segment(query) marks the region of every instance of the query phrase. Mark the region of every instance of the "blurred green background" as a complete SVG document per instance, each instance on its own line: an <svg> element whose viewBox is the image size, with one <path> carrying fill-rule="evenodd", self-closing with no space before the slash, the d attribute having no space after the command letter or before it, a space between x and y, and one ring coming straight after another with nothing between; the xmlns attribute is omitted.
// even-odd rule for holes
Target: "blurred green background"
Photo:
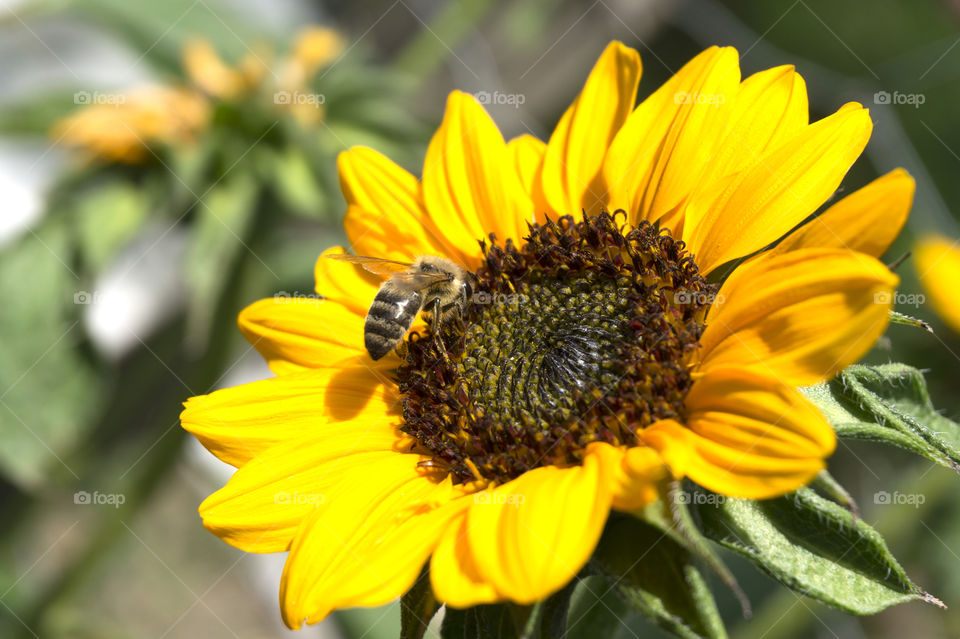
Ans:
<svg viewBox="0 0 960 639"><path fill-rule="evenodd" d="M900 165L918 180L912 219L886 260L904 255L916 234L932 231L959 238L960 171L960 3L894 1L539 0L506 2L242 0L27 0L0 2L0 297L0 637L276 637L289 635L279 620L277 593L283 557L243 555L202 530L195 506L229 477L229 469L202 451L178 426L180 403L190 396L270 375L234 327L237 311L262 296L312 293L313 260L325 247L345 241L339 223L344 210L336 179L336 153L357 143L373 146L416 173L450 89L523 96L522 100L487 106L507 138L526 132L546 138L608 40L619 39L640 50L645 67L640 92L645 96L701 49L717 43L738 47L744 75L779 64L794 64L807 81L814 119L853 99L870 107L875 126L872 141L844 183L847 192ZM960 485L953 473L889 448L842 442L829 469L858 498L865 521L877 527L916 582L952 607L946 612L921 603L905 604L869 618L848 617L776 586L748 565L729 559L757 614L745 624L732 596L717 587L718 598L734 637L951 637L960 635ZM949 418L960 418L960 340L925 304L910 260L897 269L903 280L900 311L932 322L936 334L894 325L869 358L873 362L901 361L926 370L934 402ZM348 611L302 633L304 637L396 637L399 611L392 606L373 611ZM121 128L68 118L85 108L124 109L131 117ZM137 111L136 86L175 93L161 113ZM873 504L879 490L923 494L922 506ZM317 37L313 53L296 48L307 24L334 30ZM618 636L660 636L658 631L631 617ZM88 138L108 139L113 161L90 156ZM131 140L150 142L150 152L126 156ZM881 93L923 96L893 105ZM198 43L203 52L184 60L184 47ZM584 624L571 635L589 636Z"/></svg>

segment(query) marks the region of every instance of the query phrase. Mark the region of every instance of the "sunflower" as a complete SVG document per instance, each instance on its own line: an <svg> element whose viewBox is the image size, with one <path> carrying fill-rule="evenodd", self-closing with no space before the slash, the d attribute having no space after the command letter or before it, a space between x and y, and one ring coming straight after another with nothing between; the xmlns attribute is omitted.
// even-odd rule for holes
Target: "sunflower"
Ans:
<svg viewBox="0 0 960 639"><path fill-rule="evenodd" d="M181 415L182 425L215 455L239 470L199 507L204 526L233 546L251 552L288 552L280 593L282 616L291 629L319 621L336 608L383 605L411 588L426 564L437 599L456 608L501 601L531 604L559 590L582 569L597 544L611 509L633 513L661 496L664 484L682 476L728 497L769 498L800 488L820 472L835 446L835 434L818 410L795 389L829 378L862 356L885 330L897 277L877 260L899 232L909 210L914 182L897 169L832 205L811 223L800 225L832 195L868 140L872 125L866 109L852 103L810 124L804 81L790 66L761 71L741 81L737 52L730 47L705 50L635 108L641 65L637 52L615 41L608 46L546 143L526 134L507 143L473 96L453 91L418 179L370 148L351 148L338 158L347 233L354 253L410 262L420 254L443 256L475 274L474 301L462 315L432 328L420 320L395 352L374 361L363 348L364 319L381 282L347 262L320 258L315 267L317 297L267 299L252 304L239 315L239 329L268 362L277 377L192 398ZM747 257L723 279L720 266Z"/></svg>

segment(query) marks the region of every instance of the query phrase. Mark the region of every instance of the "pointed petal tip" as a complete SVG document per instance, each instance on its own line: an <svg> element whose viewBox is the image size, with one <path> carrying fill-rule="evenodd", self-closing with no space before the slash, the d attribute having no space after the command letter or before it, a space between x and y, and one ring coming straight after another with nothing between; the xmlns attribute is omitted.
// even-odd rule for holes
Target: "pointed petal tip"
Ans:
<svg viewBox="0 0 960 639"><path fill-rule="evenodd" d="M943 601L936 597L924 591L920 595L920 599L926 603L932 604L944 610L948 610L948 607Z"/></svg>

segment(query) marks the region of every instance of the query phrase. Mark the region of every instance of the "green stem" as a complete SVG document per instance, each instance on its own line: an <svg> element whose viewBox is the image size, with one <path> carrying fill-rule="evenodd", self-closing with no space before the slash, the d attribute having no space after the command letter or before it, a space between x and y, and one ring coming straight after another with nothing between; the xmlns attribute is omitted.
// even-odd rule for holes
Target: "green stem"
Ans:
<svg viewBox="0 0 960 639"><path fill-rule="evenodd" d="M427 78L450 56L450 52L474 26L484 18L497 3L493 0L459 0L447 4L438 10L425 27L417 31L417 35L401 52L394 65L397 70L418 78Z"/></svg>

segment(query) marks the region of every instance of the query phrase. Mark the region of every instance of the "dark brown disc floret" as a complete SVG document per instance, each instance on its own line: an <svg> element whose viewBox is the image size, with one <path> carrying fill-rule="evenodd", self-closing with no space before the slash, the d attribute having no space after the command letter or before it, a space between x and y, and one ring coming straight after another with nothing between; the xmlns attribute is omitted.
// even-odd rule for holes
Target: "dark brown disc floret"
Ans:
<svg viewBox="0 0 960 639"><path fill-rule="evenodd" d="M617 224L622 212L585 217L579 222L570 216L530 226L530 234L519 248L509 239L501 248L492 234L490 245L482 244L484 261L477 273L479 284L464 318L442 324L437 335L412 335L406 346L406 360L397 373L403 398L404 431L435 459L433 465L448 469L457 481L490 480L506 482L537 466L578 464L588 443L599 441L619 445L636 445L636 433L659 419L683 419L684 400L692 383L689 370L714 288L702 278L683 244L658 227L642 221L636 228Z"/></svg>

